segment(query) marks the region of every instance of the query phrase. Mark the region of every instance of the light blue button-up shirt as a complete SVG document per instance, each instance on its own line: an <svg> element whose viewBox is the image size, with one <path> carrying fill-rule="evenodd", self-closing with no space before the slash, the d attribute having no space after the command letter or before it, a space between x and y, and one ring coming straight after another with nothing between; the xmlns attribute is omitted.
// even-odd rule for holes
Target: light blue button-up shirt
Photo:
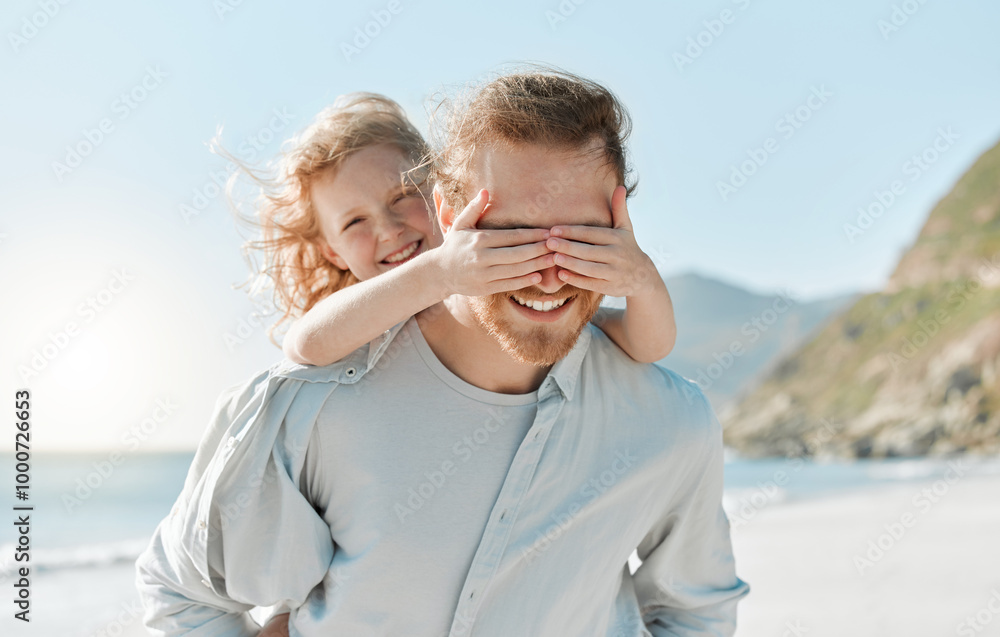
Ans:
<svg viewBox="0 0 1000 637"><path fill-rule="evenodd" d="M350 635L624 637L734 634L737 603L750 589L735 573L728 522L722 507L722 428L698 385L665 368L633 362L595 326L588 324L570 353L554 365L537 391L533 418L508 448L496 480L482 475L446 497L467 498L469 514L433 518L430 507L405 531L425 534L415 544L455 545L455 559L436 560L434 578L420 575L428 556L419 551L401 551L387 518L369 513L400 508L400 495L416 485L400 478L402 467L386 465L385 457L405 458L399 465L432 466L442 461L440 445L415 443L413 436L342 436L364 431L366 422L332 423L338 413L350 421L400 388L400 373L444 405L461 381L435 359L412 317L337 363L324 367L302 366L283 361L222 394L177 503L137 562L137 581L148 627L165 635L254 635L259 629L246 612L262 605L291 611L291 635ZM435 413L399 414L410 428L435 428ZM632 575L626 562L634 549L643 562ZM425 375L406 369L420 358L429 364ZM354 538L371 538L357 551ZM441 497L436 506L461 504Z"/></svg>

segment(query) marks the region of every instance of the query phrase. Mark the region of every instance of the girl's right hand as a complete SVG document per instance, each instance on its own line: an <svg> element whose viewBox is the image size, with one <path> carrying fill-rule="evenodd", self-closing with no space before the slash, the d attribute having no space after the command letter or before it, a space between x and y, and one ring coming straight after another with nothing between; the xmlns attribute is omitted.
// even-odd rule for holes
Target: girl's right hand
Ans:
<svg viewBox="0 0 1000 637"><path fill-rule="evenodd" d="M537 272L554 265L555 253L545 246L550 233L548 228L477 229L476 226L489 201L489 193L483 188L455 219L441 246L435 250L447 294L459 294L467 296L481 296L524 288L540 282L542 276Z"/></svg>

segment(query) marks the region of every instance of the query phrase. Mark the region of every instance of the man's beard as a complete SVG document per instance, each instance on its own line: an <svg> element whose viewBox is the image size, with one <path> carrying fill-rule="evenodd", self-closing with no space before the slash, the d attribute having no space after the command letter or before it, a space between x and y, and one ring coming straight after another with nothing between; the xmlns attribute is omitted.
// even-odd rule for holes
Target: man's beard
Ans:
<svg viewBox="0 0 1000 637"><path fill-rule="evenodd" d="M517 326L505 317L504 312L517 311L507 307L512 302L508 300L512 294L526 299L534 299L543 296L531 288L477 297L469 297L469 306L473 314L486 331L497 340L503 350L517 361L542 367L550 366L563 358L573 347L583 329L597 311L604 295L565 284L560 290L560 298L575 297L569 310L570 314L555 323L540 323L524 328Z"/></svg>

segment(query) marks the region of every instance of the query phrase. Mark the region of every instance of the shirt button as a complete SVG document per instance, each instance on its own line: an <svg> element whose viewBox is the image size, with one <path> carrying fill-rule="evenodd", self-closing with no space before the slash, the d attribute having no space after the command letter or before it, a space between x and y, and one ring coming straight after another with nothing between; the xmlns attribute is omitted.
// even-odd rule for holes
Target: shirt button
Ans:
<svg viewBox="0 0 1000 637"><path fill-rule="evenodd" d="M209 588L211 588L211 585L209 581L205 579L202 579L201 582L204 585Z"/></svg>
<svg viewBox="0 0 1000 637"><path fill-rule="evenodd" d="M534 439L538 439L539 436L541 432L539 429L534 436Z"/></svg>
<svg viewBox="0 0 1000 637"><path fill-rule="evenodd" d="M206 524L204 520L198 520L197 525L199 529L205 529L207 525Z"/></svg>
<svg viewBox="0 0 1000 637"><path fill-rule="evenodd" d="M502 513L500 517L500 521L503 521L505 517L508 510L505 509Z"/></svg>
<svg viewBox="0 0 1000 637"><path fill-rule="evenodd" d="M352 367L349 367L345 372L346 376L349 377L354 377L356 373L356 368Z"/></svg>
<svg viewBox="0 0 1000 637"><path fill-rule="evenodd" d="M469 599L471 599L473 598L475 594L475 590L474 590L470 592Z"/></svg>
<svg viewBox="0 0 1000 637"><path fill-rule="evenodd" d="M227 447L231 447L230 448L234 447L237 443L237 439L234 437L230 437L227 442Z"/></svg>

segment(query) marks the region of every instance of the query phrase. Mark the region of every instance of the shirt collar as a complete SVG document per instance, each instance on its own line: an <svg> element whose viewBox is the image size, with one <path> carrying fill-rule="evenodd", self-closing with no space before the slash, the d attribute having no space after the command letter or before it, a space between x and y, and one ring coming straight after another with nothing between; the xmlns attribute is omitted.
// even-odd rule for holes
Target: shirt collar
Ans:
<svg viewBox="0 0 1000 637"><path fill-rule="evenodd" d="M572 400L579 377L582 362L589 348L592 338L592 330L596 329L588 322L584 327L570 352L554 364L542 385L540 392L544 391L551 378L567 400ZM543 398L542 392L538 398Z"/></svg>
<svg viewBox="0 0 1000 637"><path fill-rule="evenodd" d="M275 364L273 368L273 375L312 382L338 382L342 384L351 384L356 382L370 369L374 366L396 335L411 318L400 322L369 343L359 348L341 360L325 366L300 365L286 358Z"/></svg>
<svg viewBox="0 0 1000 637"><path fill-rule="evenodd" d="M373 367L395 337L407 322L416 319L412 317L399 323L365 346L359 348L343 359L327 366L317 366L297 364L285 358L274 366L273 375L313 382L339 382L343 384L351 384L358 381L367 371ZM546 392L552 391L554 384L567 400L571 400L574 394L583 360L589 348L594 327L588 322L584 327L571 350L561 359L554 364L539 390L539 399L545 398Z"/></svg>

